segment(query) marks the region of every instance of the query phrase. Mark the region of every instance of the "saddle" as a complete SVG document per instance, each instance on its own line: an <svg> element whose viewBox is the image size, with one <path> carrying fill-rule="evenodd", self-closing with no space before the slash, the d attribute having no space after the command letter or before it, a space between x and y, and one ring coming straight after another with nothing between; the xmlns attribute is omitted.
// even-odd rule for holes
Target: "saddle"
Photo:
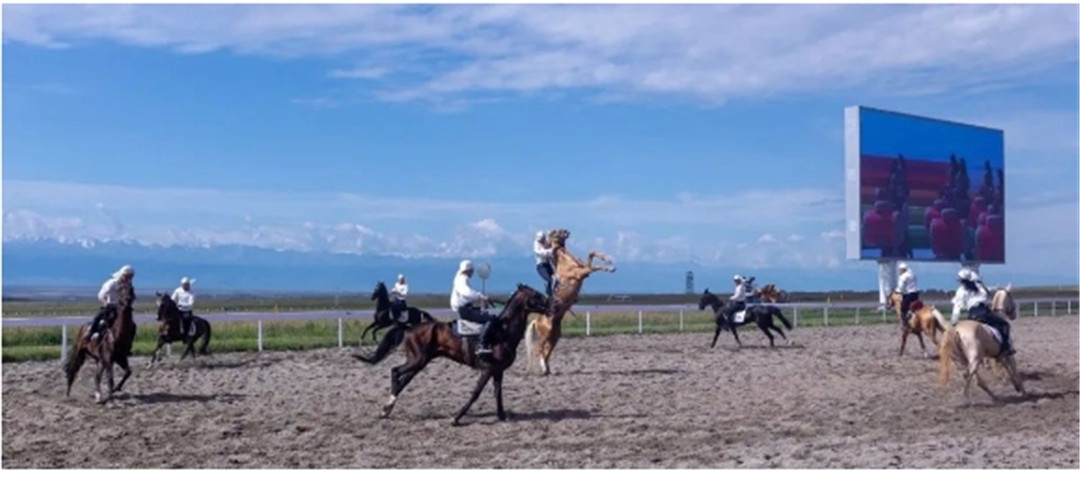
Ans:
<svg viewBox="0 0 1080 479"><path fill-rule="evenodd" d="M909 312L914 312L919 310L923 308L924 307L924 303L920 300L913 300L909 305L909 309L908 307Z"/></svg>
<svg viewBox="0 0 1080 479"><path fill-rule="evenodd" d="M464 338L468 338L479 337L482 330L483 325L484 324L465 320L459 318L459 319L453 321L451 327L451 332L455 337Z"/></svg>
<svg viewBox="0 0 1080 479"><path fill-rule="evenodd" d="M993 327L988 324L980 322L980 326L992 335L999 344L999 345L1003 343L1003 338L1001 334L997 329Z"/></svg>
<svg viewBox="0 0 1080 479"><path fill-rule="evenodd" d="M735 313L732 317L733 324L741 324L745 322L745 316L748 310L749 309L745 309Z"/></svg>

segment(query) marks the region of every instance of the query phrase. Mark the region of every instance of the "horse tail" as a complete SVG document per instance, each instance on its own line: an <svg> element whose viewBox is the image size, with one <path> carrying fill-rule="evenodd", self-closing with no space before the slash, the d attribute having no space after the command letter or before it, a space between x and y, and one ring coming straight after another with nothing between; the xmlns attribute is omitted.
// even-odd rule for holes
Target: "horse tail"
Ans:
<svg viewBox="0 0 1080 479"><path fill-rule="evenodd" d="M395 348L401 344L405 337L406 328L399 324L395 324L390 331L386 333L380 342L375 352L370 356L365 356L361 354L355 353L352 356L356 359L371 365L377 364L386 358Z"/></svg>
<svg viewBox="0 0 1080 479"><path fill-rule="evenodd" d="M206 331L204 336L200 347L199 354L205 355L208 354L208 345L211 339L211 325L209 321L203 320L206 325Z"/></svg>
<svg viewBox="0 0 1080 479"><path fill-rule="evenodd" d="M67 383L66 395L70 395L70 391L75 378L79 370L86 359L87 354L87 350L80 345L78 338L73 345L63 366ZM82 337L83 331L80 327L78 334Z"/></svg>
<svg viewBox="0 0 1080 479"><path fill-rule="evenodd" d="M948 384L953 351L959 347L958 340L958 333L956 328L949 327L945 330L939 348L939 386L943 387Z"/></svg>
<svg viewBox="0 0 1080 479"><path fill-rule="evenodd" d="M538 333L535 315L529 322L526 329L526 335L525 339L526 347L526 353L527 365L531 365L534 357L538 341Z"/></svg>
<svg viewBox="0 0 1080 479"><path fill-rule="evenodd" d="M771 308L775 311L772 312L777 315L777 316L785 326L788 330L792 330L793 326L791 322L784 316L780 308L774 306Z"/></svg>

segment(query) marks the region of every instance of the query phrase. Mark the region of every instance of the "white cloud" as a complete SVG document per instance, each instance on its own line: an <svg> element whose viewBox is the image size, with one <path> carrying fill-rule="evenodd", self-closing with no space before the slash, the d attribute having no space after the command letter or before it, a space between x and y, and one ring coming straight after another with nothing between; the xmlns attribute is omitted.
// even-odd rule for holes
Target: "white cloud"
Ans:
<svg viewBox="0 0 1080 479"><path fill-rule="evenodd" d="M777 242L776 238L770 233L767 233L760 236L757 241L760 244L771 244Z"/></svg>
<svg viewBox="0 0 1080 479"><path fill-rule="evenodd" d="M922 94L966 90L984 85L1004 86L1076 60L1077 12L1075 6L1011 5L853 6L847 5L460 5L435 7L404 5L230 5L174 6L82 5L78 6L12 5L4 9L4 40L55 48L99 39L190 54L226 49L241 54L280 56L337 55L349 58L333 77L396 79L375 97L390 101L430 101L454 104L450 97L562 90L580 90L611 102L656 95L689 99L696 103L719 104L732 97L864 87L891 94ZM430 61L432 54L443 54L455 61Z"/></svg>

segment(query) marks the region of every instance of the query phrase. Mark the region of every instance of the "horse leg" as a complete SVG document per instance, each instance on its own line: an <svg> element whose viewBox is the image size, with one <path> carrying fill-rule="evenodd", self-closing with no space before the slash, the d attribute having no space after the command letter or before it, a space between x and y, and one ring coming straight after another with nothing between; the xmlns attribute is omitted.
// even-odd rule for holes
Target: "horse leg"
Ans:
<svg viewBox="0 0 1080 479"><path fill-rule="evenodd" d="M914 333L919 342L920 346L922 350L923 356L925 358L929 357L929 355L926 349L924 341L922 335L921 331L917 331Z"/></svg>
<svg viewBox="0 0 1080 479"><path fill-rule="evenodd" d="M400 394L403 390L411 381L419 371L425 367L428 361L426 357L421 356L410 360L404 364L394 367L391 371L391 395L389 401L383 408L382 417L387 417L392 410Z"/></svg>
<svg viewBox="0 0 1080 479"><path fill-rule="evenodd" d="M717 323L715 330L715 331L710 348L714 348L720 334L722 330L722 327L720 323Z"/></svg>
<svg viewBox="0 0 1080 479"><path fill-rule="evenodd" d="M185 342L186 345L185 350L178 362L183 361L190 353L194 360L195 346L195 341L197 337L190 337L188 341Z"/></svg>
<svg viewBox="0 0 1080 479"><path fill-rule="evenodd" d="M487 369L482 372L474 389L471 394L469 399L458 411L453 418L452 425L456 426L460 424L460 420L472 405L478 398L483 389L491 378L493 374L491 370Z"/></svg>
<svg viewBox="0 0 1080 479"><path fill-rule="evenodd" d="M742 346L741 341L737 332L738 325L732 324L731 327L731 331L736 341L739 348L741 349Z"/></svg>
<svg viewBox="0 0 1080 479"><path fill-rule="evenodd" d="M94 396L95 402L99 404L103 403L102 399L101 386L102 375L104 374L105 366L104 367L105 360L98 360L98 368L95 374L95 392Z"/></svg>
<svg viewBox="0 0 1080 479"><path fill-rule="evenodd" d="M979 359L968 359L967 369L965 372L965 378L964 395L966 400L970 403L970 392L972 381L977 378L981 388L983 384L981 378L978 377ZM991 392L991 396L993 396Z"/></svg>
<svg viewBox="0 0 1080 479"><path fill-rule="evenodd" d="M902 327L902 334L900 348L899 352L899 356L903 356L905 351L906 347L907 338L910 333L909 329L906 327Z"/></svg>
<svg viewBox="0 0 1080 479"><path fill-rule="evenodd" d="M374 327L375 327L376 323L374 321L370 324L362 331L360 339L360 343L362 344L364 339L370 330Z"/></svg>
<svg viewBox="0 0 1080 479"><path fill-rule="evenodd" d="M497 412L497 416L500 421L507 421L507 415L504 409L503 402L502 388L504 371L499 371L493 374L493 379L494 393L496 401Z"/></svg>
<svg viewBox="0 0 1080 479"><path fill-rule="evenodd" d="M124 356L116 359L115 363L120 366L124 373L119 383L113 391L118 393L122 388L131 375L132 371L129 364L128 357Z"/></svg>
<svg viewBox="0 0 1080 479"><path fill-rule="evenodd" d="M156 347L152 354L150 359L145 369L150 369L159 361L160 357L160 351L162 347L165 343L164 337L159 335Z"/></svg>
<svg viewBox="0 0 1080 479"><path fill-rule="evenodd" d="M546 335L541 347L541 356L540 360L544 376L550 375L550 358L557 343L561 336L561 325L557 326L553 321Z"/></svg>
<svg viewBox="0 0 1080 479"><path fill-rule="evenodd" d="M1022 379L1017 370L1015 360L1011 355L1002 360L1002 365L1011 380L1015 390L1023 396L1028 396L1022 383Z"/></svg>
<svg viewBox="0 0 1080 479"><path fill-rule="evenodd" d="M767 337L769 341L770 347L775 347L774 340L773 336L766 325L762 322L756 322L758 327Z"/></svg>

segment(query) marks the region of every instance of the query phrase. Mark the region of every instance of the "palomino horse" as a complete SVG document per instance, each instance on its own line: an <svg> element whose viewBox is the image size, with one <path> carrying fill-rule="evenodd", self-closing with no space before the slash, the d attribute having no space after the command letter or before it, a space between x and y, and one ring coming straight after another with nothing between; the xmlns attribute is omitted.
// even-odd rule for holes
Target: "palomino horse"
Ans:
<svg viewBox="0 0 1080 479"><path fill-rule="evenodd" d="M454 323L426 322L409 329L405 334L404 345L407 361L391 370L391 393L389 401L383 408L382 417L388 417L402 391L432 359L443 357L481 371L480 377L469 399L454 416L453 424L458 425L461 419L478 397L489 380L493 380L498 420L505 421L507 416L503 406L502 387L504 373L513 363L516 357L516 351L524 335L529 313L546 311L547 302L543 294L520 283L516 291L509 299L499 316L498 323L492 326L497 339L492 344L492 355L486 360L478 358L475 352L476 337L463 337L457 334ZM368 358L353 355L358 359L372 365L386 357Z"/></svg>
<svg viewBox="0 0 1080 479"><path fill-rule="evenodd" d="M202 342L197 354L208 355L208 347L211 337L211 325L206 319L196 316L192 317L191 325L195 330L195 334L190 336L183 333L181 312L170 296L161 292L156 292L157 314L156 320L161 323L158 330L157 344L146 369L153 367L160 360L160 351L165 344L181 341L186 347L179 361L183 361L190 353L194 359L196 355L195 344L198 339L202 337Z"/></svg>
<svg viewBox="0 0 1080 479"><path fill-rule="evenodd" d="M539 356L539 364L544 375L550 374L550 357L561 335L561 320L577 301L584 281L594 272L615 272L616 268L604 253L593 251L588 254L588 260L584 263L570 253L566 246L566 241L571 234L565 229L556 229L549 232L548 239L551 246L555 265L554 276L557 280L553 293L552 306L545 314L537 314L529 323L526 340L527 358L531 361L535 354ZM594 259L600 259L602 264L592 265Z"/></svg>
<svg viewBox="0 0 1080 479"><path fill-rule="evenodd" d="M364 329L361 334L361 342L370 330L374 341L378 341L376 335L379 330L392 326L394 322L392 316L390 309L390 301L388 291L384 283L380 281L376 285L370 299L376 301L375 314L374 312L373 322ZM406 323L410 326L420 324L421 322L434 321L436 319L424 310L409 306L402 314L407 319Z"/></svg>
<svg viewBox="0 0 1080 479"><path fill-rule="evenodd" d="M902 334L899 355L903 356L909 334L914 334L918 340L923 353L923 357L929 357L923 338L923 333L928 334L935 347L939 346L937 331L945 331L948 326L944 317L933 305L927 305L920 300L913 301L909 306L911 317L907 322L902 318L901 307L902 295L894 290L889 296L887 302L889 307L893 307L902 328Z"/></svg>
<svg viewBox="0 0 1080 479"><path fill-rule="evenodd" d="M131 352L136 330L136 326L133 320L133 304L135 297L133 286L129 281L120 284L117 317L110 328L100 331L96 338L87 339L86 334L92 323L85 324L79 328L72 350L64 366L67 383L66 395L70 396L71 387L80 369L88 356L94 358L99 366L94 380L96 385L95 401L102 405L111 399L113 392L119 392L132 373L128 360ZM125 374L114 388L113 364L119 365ZM103 398L101 390L101 381L103 373L107 376L108 386L108 393Z"/></svg>
<svg viewBox="0 0 1080 479"><path fill-rule="evenodd" d="M1008 355L1002 358L998 358L1000 342L995 336L990 327L974 320L961 320L953 327L946 329L939 348L939 384L942 388L947 385L949 380L950 365L954 362L964 369L965 385L963 391L965 399L970 401L970 391L972 380L976 380L979 386L996 401L998 397L993 393L978 374L978 368L984 360L996 361L1004 370L1017 392L1026 396L1026 392L1016 366L1014 355Z"/></svg>
<svg viewBox="0 0 1080 479"><path fill-rule="evenodd" d="M782 330L773 323L773 315L779 318L788 330L792 330L792 325L782 313L778 307L770 305L747 305L745 312L745 321L741 323L735 323L733 318L727 318L725 313L724 302L706 288L699 302L699 310L703 310L707 306L711 306L715 315L716 327L713 340L710 347L714 348L721 331L729 328L734 336L740 348L743 347L737 333L737 328L752 322L756 324L769 339L770 347L775 347L774 337L769 330L775 330L790 346L793 342L786 337Z"/></svg>
<svg viewBox="0 0 1080 479"><path fill-rule="evenodd" d="M758 296L762 302L773 303L779 303L781 299L783 292L777 288L775 284L769 283L757 291Z"/></svg>

